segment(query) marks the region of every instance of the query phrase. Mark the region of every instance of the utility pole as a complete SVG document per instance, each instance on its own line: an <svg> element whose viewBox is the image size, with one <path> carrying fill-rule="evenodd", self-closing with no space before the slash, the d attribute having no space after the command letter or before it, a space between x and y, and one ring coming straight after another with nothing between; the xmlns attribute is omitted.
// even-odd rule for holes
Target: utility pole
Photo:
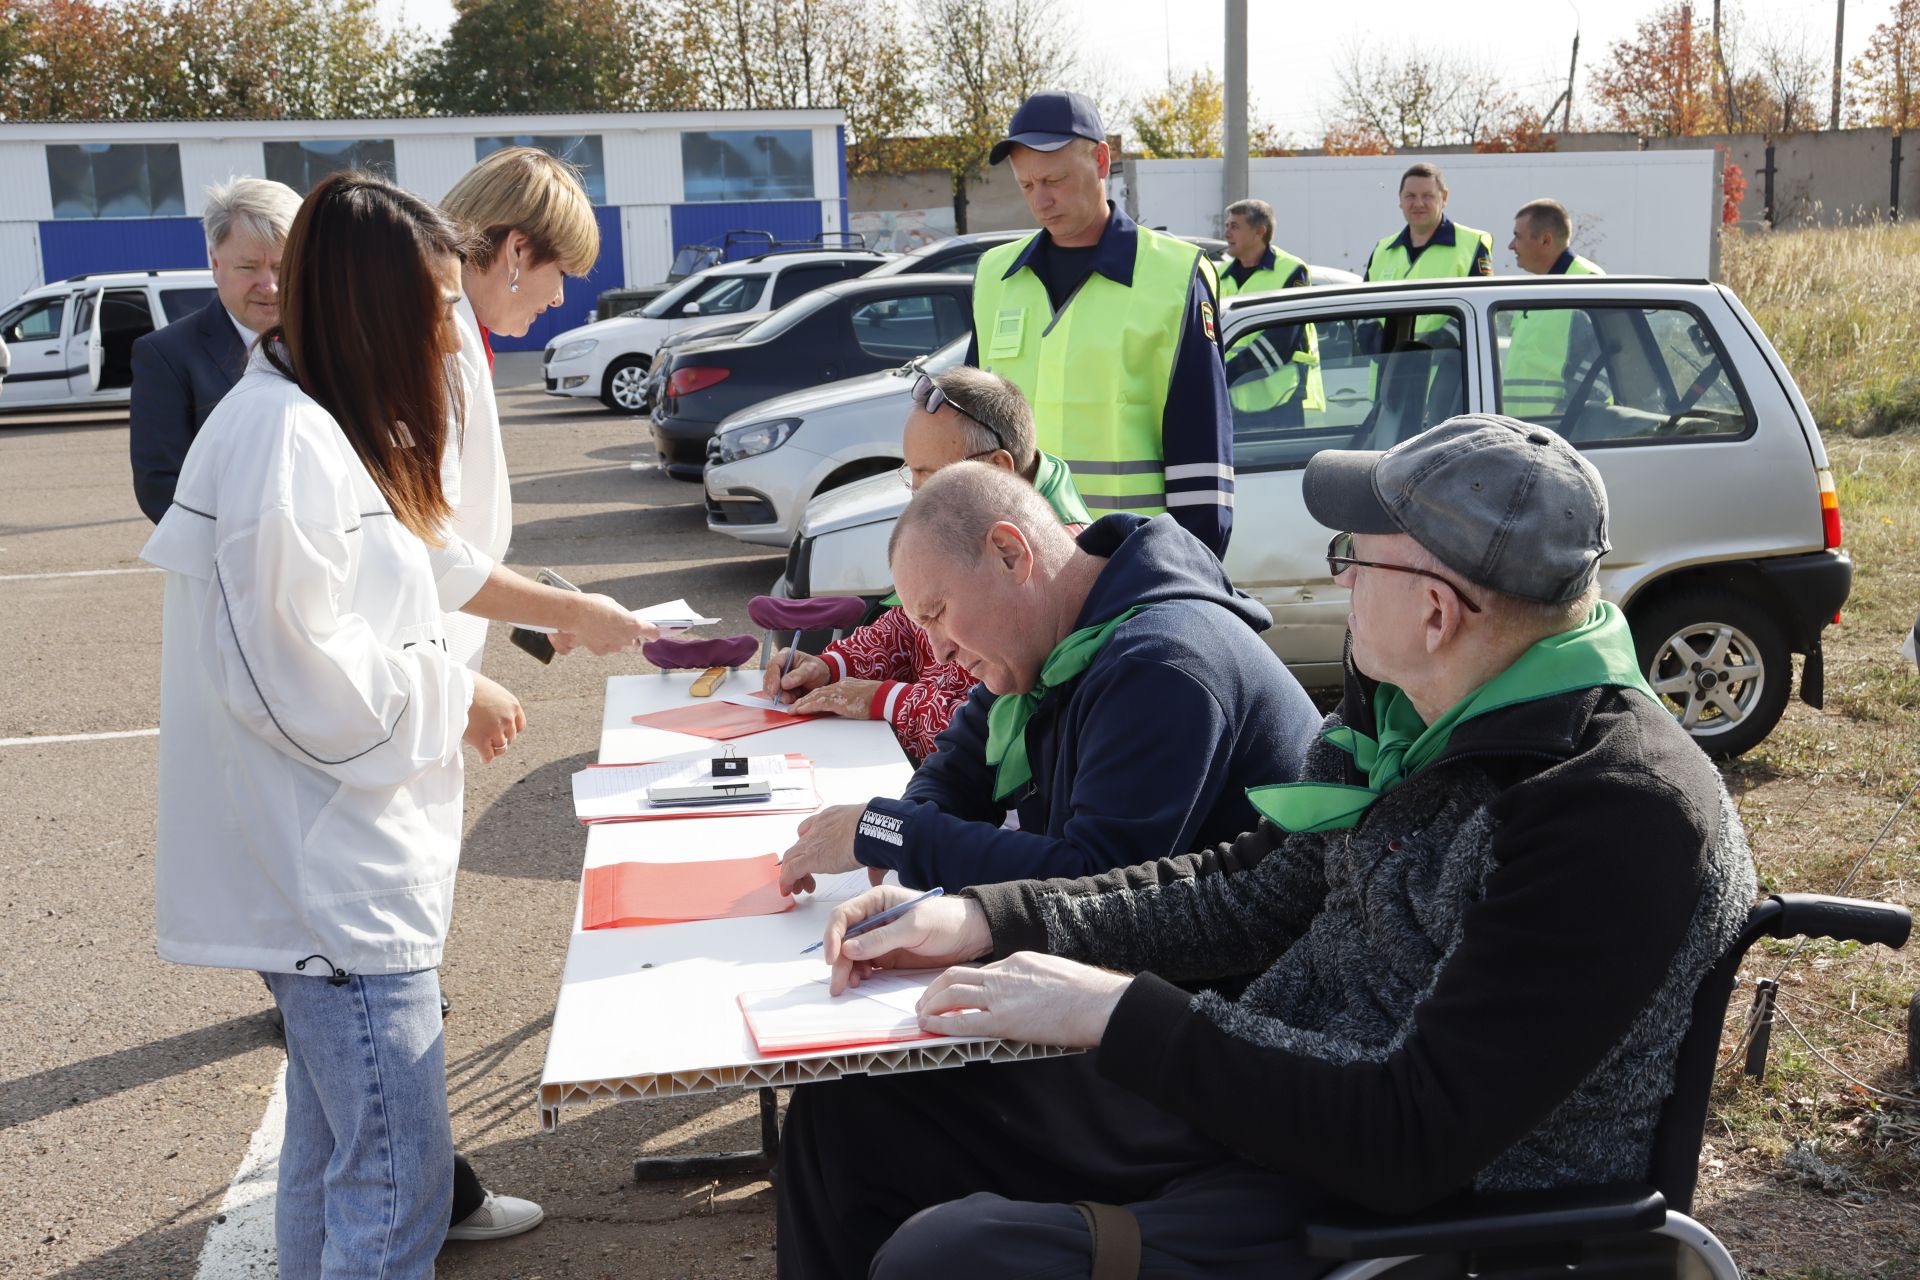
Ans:
<svg viewBox="0 0 1920 1280"><path fill-rule="evenodd" d="M1571 116L1580 37L1577 26L1572 42L1567 85L1565 93L1562 120L1562 133L1571 132Z"/></svg>
<svg viewBox="0 0 1920 1280"><path fill-rule="evenodd" d="M1831 98L1830 130L1839 130L1841 121L1842 78L1845 0L1836 0L1836 21Z"/></svg>
<svg viewBox="0 0 1920 1280"><path fill-rule="evenodd" d="M1249 166L1247 27L1247 0L1226 0L1225 31L1225 114L1223 134L1223 197L1220 207L1248 196Z"/></svg>

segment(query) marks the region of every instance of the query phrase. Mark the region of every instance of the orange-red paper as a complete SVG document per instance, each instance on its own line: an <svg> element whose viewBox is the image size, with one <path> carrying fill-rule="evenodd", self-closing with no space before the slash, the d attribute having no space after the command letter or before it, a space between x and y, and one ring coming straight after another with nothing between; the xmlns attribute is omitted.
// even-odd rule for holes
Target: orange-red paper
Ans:
<svg viewBox="0 0 1920 1280"><path fill-rule="evenodd" d="M633 723L714 740L727 740L807 722L818 717L769 708L765 710L723 702L708 702L632 716Z"/></svg>
<svg viewBox="0 0 1920 1280"><path fill-rule="evenodd" d="M586 870L582 913L585 930L782 913L795 907L795 900L779 890L779 858L770 852L756 857L710 861L662 863L629 861Z"/></svg>

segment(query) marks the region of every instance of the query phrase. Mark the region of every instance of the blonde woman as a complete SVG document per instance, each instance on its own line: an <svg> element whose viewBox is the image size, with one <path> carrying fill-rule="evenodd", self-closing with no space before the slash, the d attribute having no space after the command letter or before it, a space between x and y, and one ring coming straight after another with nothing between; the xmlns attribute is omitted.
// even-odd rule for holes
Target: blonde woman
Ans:
<svg viewBox="0 0 1920 1280"><path fill-rule="evenodd" d="M562 302L564 277L585 275L598 259L600 240L592 206L573 169L536 147L511 147L491 154L468 171L443 198L441 209L476 233L480 247L463 266L463 298L456 311L463 341L457 360L466 397L464 428L449 446L445 474L457 535L494 563L505 555L511 538L512 507L492 371L490 335L523 336L542 312ZM484 651L487 618L538 623L560 627L554 646L564 653L578 642L598 654L617 652L658 634L607 597L560 592L502 570L447 625L451 654L478 671Z"/></svg>

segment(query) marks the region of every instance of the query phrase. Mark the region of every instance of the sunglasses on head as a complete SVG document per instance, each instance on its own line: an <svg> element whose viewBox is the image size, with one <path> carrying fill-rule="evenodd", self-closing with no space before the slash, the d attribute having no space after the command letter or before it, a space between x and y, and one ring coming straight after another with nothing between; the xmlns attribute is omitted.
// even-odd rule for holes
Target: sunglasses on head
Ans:
<svg viewBox="0 0 1920 1280"><path fill-rule="evenodd" d="M1000 432L990 424L982 421L948 396L931 376L922 371L918 375L912 390L913 401L931 415L943 407L952 407L956 412L988 433L993 439L998 450L1012 454ZM992 450L972 455L966 460L974 460L991 454Z"/></svg>
<svg viewBox="0 0 1920 1280"><path fill-rule="evenodd" d="M1424 576L1444 583L1452 589L1469 612L1480 613L1481 609L1459 586L1443 575L1417 567L1356 559L1352 556L1354 535L1349 531L1334 534L1328 545L1327 562L1330 576L1336 577L1350 568L1368 568L1402 572Z"/></svg>

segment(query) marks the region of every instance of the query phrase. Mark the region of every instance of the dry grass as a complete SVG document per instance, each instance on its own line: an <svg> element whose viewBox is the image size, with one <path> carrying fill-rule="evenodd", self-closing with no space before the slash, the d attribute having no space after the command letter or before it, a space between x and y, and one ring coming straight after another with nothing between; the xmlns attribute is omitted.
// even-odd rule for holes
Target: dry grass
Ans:
<svg viewBox="0 0 1920 1280"><path fill-rule="evenodd" d="M1920 373L1912 369L1913 352L1920 349L1920 224L1871 223L1864 226L1751 235L1727 234L1722 239L1722 277L1750 310L1794 374L1823 431L1829 434L1874 435L1920 425Z"/></svg>

